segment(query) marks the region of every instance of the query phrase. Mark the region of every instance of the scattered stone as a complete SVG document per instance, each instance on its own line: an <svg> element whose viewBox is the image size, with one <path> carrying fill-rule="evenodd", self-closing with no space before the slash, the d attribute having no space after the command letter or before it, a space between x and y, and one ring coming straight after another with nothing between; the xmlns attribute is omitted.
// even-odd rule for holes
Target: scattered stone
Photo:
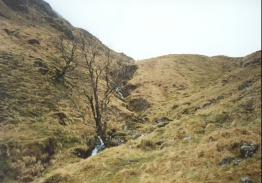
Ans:
<svg viewBox="0 0 262 183"><path fill-rule="evenodd" d="M44 75L48 72L48 69L46 68L39 68L38 71L39 72Z"/></svg>
<svg viewBox="0 0 262 183"><path fill-rule="evenodd" d="M188 137L183 138L183 140L192 140L192 137L190 136L186 136Z"/></svg>
<svg viewBox="0 0 262 183"><path fill-rule="evenodd" d="M195 108L195 112L196 111L203 108L203 106L198 106Z"/></svg>
<svg viewBox="0 0 262 183"><path fill-rule="evenodd" d="M132 137L133 141L134 140L140 137L142 135L140 134L134 134Z"/></svg>
<svg viewBox="0 0 262 183"><path fill-rule="evenodd" d="M219 162L219 165L223 166L222 167L226 165L226 164L230 164L231 158L227 157L223 159Z"/></svg>
<svg viewBox="0 0 262 183"><path fill-rule="evenodd" d="M174 138L169 141L172 142L173 142L177 139L175 138Z"/></svg>
<svg viewBox="0 0 262 183"><path fill-rule="evenodd" d="M172 120L167 117L164 117L160 118L161 119L154 121L157 123L167 122L174 121Z"/></svg>
<svg viewBox="0 0 262 183"><path fill-rule="evenodd" d="M134 124L126 124L122 126L122 129L125 131L129 130L133 130L134 128Z"/></svg>
<svg viewBox="0 0 262 183"><path fill-rule="evenodd" d="M233 162L234 167L235 166L240 164L241 160L237 160Z"/></svg>
<svg viewBox="0 0 262 183"><path fill-rule="evenodd" d="M246 67L252 64L258 64L259 66L259 62L261 65L261 58L256 58L258 59L255 59L252 61L245 64L244 67Z"/></svg>
<svg viewBox="0 0 262 183"><path fill-rule="evenodd" d="M163 140L161 140L155 143L158 145L161 145L165 142Z"/></svg>
<svg viewBox="0 0 262 183"><path fill-rule="evenodd" d="M8 29L4 29L4 30L9 36L13 34L15 31L12 31Z"/></svg>
<svg viewBox="0 0 262 183"><path fill-rule="evenodd" d="M38 58L37 59L34 63L35 68L36 67L40 67L47 68L47 65L42 59Z"/></svg>
<svg viewBox="0 0 262 183"><path fill-rule="evenodd" d="M252 83L250 81L246 81L246 82L238 87L238 90L242 90L251 86L252 86Z"/></svg>
<svg viewBox="0 0 262 183"><path fill-rule="evenodd" d="M116 145L118 146L125 143L125 140L121 138L113 138L112 140L115 144Z"/></svg>
<svg viewBox="0 0 262 183"><path fill-rule="evenodd" d="M249 144L245 143L240 147L240 152L242 157L246 158L248 157L252 157L254 153L258 150L259 146L257 144L253 144L247 145Z"/></svg>
<svg viewBox="0 0 262 183"><path fill-rule="evenodd" d="M218 96L217 99L218 100L224 99L224 96L222 95L220 96Z"/></svg>
<svg viewBox="0 0 262 183"><path fill-rule="evenodd" d="M161 128L167 125L168 124L170 123L168 122L164 122L157 125L158 128Z"/></svg>
<svg viewBox="0 0 262 183"><path fill-rule="evenodd" d="M40 45L40 42L36 39L31 39L27 41L29 44L33 45L38 44L36 45Z"/></svg>
<svg viewBox="0 0 262 183"><path fill-rule="evenodd" d="M242 177L240 180L241 183L252 183L252 181L247 177Z"/></svg>
<svg viewBox="0 0 262 183"><path fill-rule="evenodd" d="M174 109L178 108L178 105L173 105L172 109L174 110Z"/></svg>
<svg viewBox="0 0 262 183"><path fill-rule="evenodd" d="M189 110L188 112L188 109L186 109L182 111L182 114L188 114Z"/></svg>
<svg viewBox="0 0 262 183"><path fill-rule="evenodd" d="M160 146L160 150L161 150L167 147L168 145L165 143Z"/></svg>

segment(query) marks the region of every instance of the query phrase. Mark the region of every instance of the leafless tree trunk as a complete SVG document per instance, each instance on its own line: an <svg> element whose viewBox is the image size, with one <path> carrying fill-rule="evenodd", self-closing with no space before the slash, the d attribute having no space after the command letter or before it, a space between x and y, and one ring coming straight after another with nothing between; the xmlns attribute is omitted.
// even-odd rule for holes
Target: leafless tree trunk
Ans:
<svg viewBox="0 0 262 183"><path fill-rule="evenodd" d="M108 106L110 99L111 94L115 89L117 83L116 83L111 75L113 69L113 65L110 53L111 53L110 49L105 47L106 53L103 61L101 62L98 61L97 57L100 53L100 49L98 47L100 45L97 39L88 37L82 34L80 37L80 49L82 54L84 58L85 64L89 78L87 82L88 84L84 93L88 100L87 100L92 112L92 115L95 122L96 134L101 137L105 144L107 145L106 135L108 116Z"/></svg>

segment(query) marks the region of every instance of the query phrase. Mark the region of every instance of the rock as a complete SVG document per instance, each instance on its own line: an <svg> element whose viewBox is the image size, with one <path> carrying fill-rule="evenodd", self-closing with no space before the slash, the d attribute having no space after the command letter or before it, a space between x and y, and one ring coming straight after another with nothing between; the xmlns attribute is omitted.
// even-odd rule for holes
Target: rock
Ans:
<svg viewBox="0 0 262 183"><path fill-rule="evenodd" d="M137 98L130 100L127 108L132 111L139 112L141 112L146 110L151 107L151 105L147 100L140 97L141 98Z"/></svg>
<svg viewBox="0 0 262 183"><path fill-rule="evenodd" d="M140 137L142 135L140 134L134 134L132 137L133 141L134 140Z"/></svg>
<svg viewBox="0 0 262 183"><path fill-rule="evenodd" d="M157 123L167 122L174 121L172 120L167 117L164 117L160 118L161 119L154 121Z"/></svg>
<svg viewBox="0 0 262 183"><path fill-rule="evenodd" d="M122 129L125 131L129 130L133 130L134 128L134 124L126 124L122 126Z"/></svg>
<svg viewBox="0 0 262 183"><path fill-rule="evenodd" d="M29 44L33 45L38 44L36 45L40 45L40 42L36 39L31 39L27 41Z"/></svg>
<svg viewBox="0 0 262 183"><path fill-rule="evenodd" d="M233 164L234 166L239 165L239 164L241 161L242 160L237 160L233 162Z"/></svg>
<svg viewBox="0 0 262 183"><path fill-rule="evenodd" d="M195 112L196 111L203 108L203 106L198 106L195 108Z"/></svg>
<svg viewBox="0 0 262 183"><path fill-rule="evenodd" d="M112 141L118 146L125 143L125 140L121 138L114 138Z"/></svg>
<svg viewBox="0 0 262 183"><path fill-rule="evenodd" d="M158 145L161 145L165 142L163 140L161 140L155 143Z"/></svg>
<svg viewBox="0 0 262 183"><path fill-rule="evenodd" d="M238 90L242 90L251 86L252 86L252 85L251 81L246 81L246 82L238 87Z"/></svg>
<svg viewBox="0 0 262 183"><path fill-rule="evenodd" d="M38 71L39 72L44 75L48 72L48 69L44 68L39 68Z"/></svg>
<svg viewBox="0 0 262 183"><path fill-rule="evenodd" d="M127 133L125 132L118 131L114 133L113 132L112 137L123 136L127 136Z"/></svg>
<svg viewBox="0 0 262 183"><path fill-rule="evenodd" d="M41 59L40 58L36 59L36 61L34 63L35 68L36 67L40 67L47 68L47 64Z"/></svg>
<svg viewBox="0 0 262 183"><path fill-rule="evenodd" d="M170 123L168 122L164 122L157 125L158 128L161 128L167 125L168 124Z"/></svg>
<svg viewBox="0 0 262 183"><path fill-rule="evenodd" d="M125 96L129 96L133 90L134 90L138 87L136 85L128 84L130 85L126 85L122 90L122 94Z"/></svg>
<svg viewBox="0 0 262 183"><path fill-rule="evenodd" d="M252 181L247 177L242 177L240 180L241 183L252 183Z"/></svg>
<svg viewBox="0 0 262 183"><path fill-rule="evenodd" d="M13 34L15 31L12 31L8 29L4 29L4 30L9 36Z"/></svg>
<svg viewBox="0 0 262 183"><path fill-rule="evenodd" d="M219 162L219 165L223 166L222 167L226 164L230 164L231 158L227 157L223 159Z"/></svg>
<svg viewBox="0 0 262 183"><path fill-rule="evenodd" d="M216 99L212 99L209 101L212 105L212 103L216 103Z"/></svg>
<svg viewBox="0 0 262 183"><path fill-rule="evenodd" d="M252 157L254 153L258 150L259 146L257 144L253 144L247 145L249 144L245 143L240 147L240 152L242 157L246 158L248 157Z"/></svg>
<svg viewBox="0 0 262 183"><path fill-rule="evenodd" d="M172 109L174 110L174 109L178 108L178 105L173 105Z"/></svg>
<svg viewBox="0 0 262 183"><path fill-rule="evenodd" d="M192 140L192 137L190 136L186 136L188 137L183 138L183 140Z"/></svg>
<svg viewBox="0 0 262 183"><path fill-rule="evenodd" d="M218 96L217 99L218 100L224 99L224 96L222 95L220 96Z"/></svg>
<svg viewBox="0 0 262 183"><path fill-rule="evenodd" d="M255 59L252 61L245 64L244 67L246 67L252 64L258 64L259 66L259 62L261 65L261 58L256 58L258 59Z"/></svg>
<svg viewBox="0 0 262 183"><path fill-rule="evenodd" d="M182 111L182 114L188 114L189 110L188 112L188 109L186 109Z"/></svg>

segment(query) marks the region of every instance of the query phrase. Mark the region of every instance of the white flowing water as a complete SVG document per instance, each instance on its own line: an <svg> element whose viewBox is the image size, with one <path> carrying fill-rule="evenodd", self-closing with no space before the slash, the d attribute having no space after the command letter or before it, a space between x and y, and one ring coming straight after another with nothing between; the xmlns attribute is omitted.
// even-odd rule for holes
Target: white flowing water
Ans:
<svg viewBox="0 0 262 183"><path fill-rule="evenodd" d="M121 92L121 88L120 87L116 87L115 91L119 94L120 97L123 101L124 98Z"/></svg>
<svg viewBox="0 0 262 183"><path fill-rule="evenodd" d="M100 144L95 146L94 150L92 152L91 156L94 156L95 155L101 151L105 148L104 143L100 136L98 136L99 140L100 140Z"/></svg>

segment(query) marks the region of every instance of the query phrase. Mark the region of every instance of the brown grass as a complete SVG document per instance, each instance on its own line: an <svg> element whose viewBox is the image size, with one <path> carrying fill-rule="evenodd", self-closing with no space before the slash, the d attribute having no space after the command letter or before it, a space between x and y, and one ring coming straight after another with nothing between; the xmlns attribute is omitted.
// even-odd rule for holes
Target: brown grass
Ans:
<svg viewBox="0 0 262 183"><path fill-rule="evenodd" d="M241 158L239 150L243 143L255 143L261 146L261 52L256 52L242 58L233 58L222 56L210 57L198 55L168 55L136 62L138 69L133 77L126 85L133 85L133 90L124 101L119 100L117 95L113 96L110 105L111 112L109 117L108 128L126 134L125 139L131 139L122 145L106 149L95 156L87 159L80 159L74 155L74 150L78 148L83 149L87 148L87 141L95 135L93 127L84 125L76 110L66 98L66 88L61 85L54 85L51 79L54 73L54 67L59 56L53 47L51 40L60 34L46 23L35 22L34 26L27 20L18 22L17 20L24 20L23 15L10 11L0 0L0 10L12 19L1 18L0 31L0 40L6 44L0 44L1 97L0 104L0 119L0 182L40 182L44 183L65 182L102 183L100 182L116 183L120 182L133 183L207 182L239 182L241 177L247 176L254 182L261 182L261 147L251 158ZM48 65L49 71L46 75L40 73L33 63L40 58ZM92 119L84 101L77 100L78 104L83 107L88 123L93 124ZM82 90L85 85L83 81L77 83L73 80L67 79L69 83L73 84L76 90ZM232 158L231 163L222 167L217 163L228 156ZM173 120L165 124L156 124L155 121L165 116ZM134 124L134 130L122 131L123 124ZM27 43L28 39L39 39L40 45L33 46ZM114 53L115 60L121 59L130 59L122 54ZM60 124L59 113L64 115L65 126ZM253 84L243 89L238 88L246 82ZM232 166L233 160L242 160L238 166ZM136 133L145 135L133 140L132 138ZM243 66L259 58L259 63ZM84 74L83 68L77 68L77 74ZM14 31L13 35L8 35L3 29ZM72 31L78 32L79 28Z"/></svg>

